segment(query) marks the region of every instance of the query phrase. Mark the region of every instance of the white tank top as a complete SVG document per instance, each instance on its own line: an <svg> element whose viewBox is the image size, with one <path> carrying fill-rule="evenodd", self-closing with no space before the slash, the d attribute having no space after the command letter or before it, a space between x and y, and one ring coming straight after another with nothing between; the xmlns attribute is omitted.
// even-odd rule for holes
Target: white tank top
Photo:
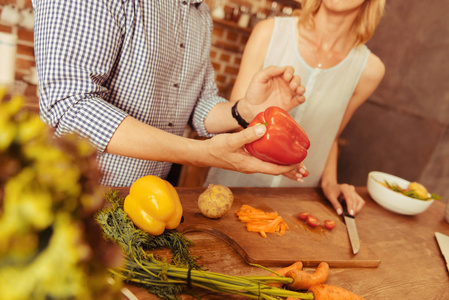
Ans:
<svg viewBox="0 0 449 300"><path fill-rule="evenodd" d="M353 48L343 60L335 66L328 69L313 68L304 61L300 54L296 40L296 33L297 27L294 17L276 17L273 33L263 67L274 65L283 66L290 65L294 67L295 73L299 75L306 89L305 102L289 112L306 132L310 140L310 147L304 163L311 175L304 179L304 183L299 183L283 176L276 176L261 174L247 174L215 168L210 169L205 185L210 183L221 184L232 187L318 187L331 147L335 139L349 101L353 94L370 53L369 49L364 45Z"/></svg>

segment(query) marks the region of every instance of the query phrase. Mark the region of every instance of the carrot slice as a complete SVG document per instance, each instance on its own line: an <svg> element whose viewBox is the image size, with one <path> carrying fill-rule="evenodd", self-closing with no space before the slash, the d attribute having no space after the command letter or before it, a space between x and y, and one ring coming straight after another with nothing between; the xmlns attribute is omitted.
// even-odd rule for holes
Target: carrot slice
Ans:
<svg viewBox="0 0 449 300"><path fill-rule="evenodd" d="M240 221L246 224L246 229L251 232L259 232L261 236L266 238L268 233L277 233L278 237L284 235L289 228L287 224L277 212L265 212L262 210L244 204L235 213L238 217Z"/></svg>

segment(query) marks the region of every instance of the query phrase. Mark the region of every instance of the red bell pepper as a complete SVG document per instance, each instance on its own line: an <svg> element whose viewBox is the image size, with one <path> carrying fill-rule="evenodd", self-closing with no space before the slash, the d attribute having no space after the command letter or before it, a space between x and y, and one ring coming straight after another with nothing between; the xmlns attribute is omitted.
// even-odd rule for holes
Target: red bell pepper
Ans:
<svg viewBox="0 0 449 300"><path fill-rule="evenodd" d="M310 142L305 132L291 116L288 112L278 107L273 106L268 108L263 112L259 113L249 125L249 127L259 124L264 124L267 128L265 135L261 138L251 143L245 145L245 147L250 154L264 161L282 165L297 164L303 161L307 155L307 150L310 146Z"/></svg>

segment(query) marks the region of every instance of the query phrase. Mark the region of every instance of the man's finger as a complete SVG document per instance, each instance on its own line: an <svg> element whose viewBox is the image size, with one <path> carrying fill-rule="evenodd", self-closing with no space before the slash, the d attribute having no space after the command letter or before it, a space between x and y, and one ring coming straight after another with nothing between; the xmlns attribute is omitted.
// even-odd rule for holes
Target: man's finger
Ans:
<svg viewBox="0 0 449 300"><path fill-rule="evenodd" d="M231 138L230 142L232 146L239 147L243 147L244 145L252 142L259 139L265 134L266 130L266 126L262 124L258 124L258 125L253 126L245 129L237 133L231 134Z"/></svg>

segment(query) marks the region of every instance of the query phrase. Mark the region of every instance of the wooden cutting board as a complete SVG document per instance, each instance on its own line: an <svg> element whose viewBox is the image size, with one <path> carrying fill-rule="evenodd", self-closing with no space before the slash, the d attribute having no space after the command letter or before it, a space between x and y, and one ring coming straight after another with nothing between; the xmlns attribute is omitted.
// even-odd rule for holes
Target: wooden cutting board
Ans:
<svg viewBox="0 0 449 300"><path fill-rule="evenodd" d="M380 263L380 259L368 246L363 243L363 234L369 234L365 232L358 232L361 237L361 248L358 254L353 255L344 222L334 211L322 194L320 189L309 188L305 189L285 188L231 188L234 194L234 200L232 208L226 215L219 219L210 219L203 216L196 205L198 197L204 189L178 189L184 212L184 221L177 229L183 233L196 232L207 232L216 236L225 241L238 252L247 263L253 263L265 266L286 266L298 261L302 261L304 265L312 267L317 266L320 262L325 261L332 267L377 267ZM263 238L259 233L249 232L245 229L245 224L240 222L234 213L243 203L268 212L275 211L287 222L289 229L285 235L267 234L268 238ZM322 227L312 228L303 221L297 218L297 214L302 211L309 212L321 220L330 219L337 223L337 227L331 231Z"/></svg>

